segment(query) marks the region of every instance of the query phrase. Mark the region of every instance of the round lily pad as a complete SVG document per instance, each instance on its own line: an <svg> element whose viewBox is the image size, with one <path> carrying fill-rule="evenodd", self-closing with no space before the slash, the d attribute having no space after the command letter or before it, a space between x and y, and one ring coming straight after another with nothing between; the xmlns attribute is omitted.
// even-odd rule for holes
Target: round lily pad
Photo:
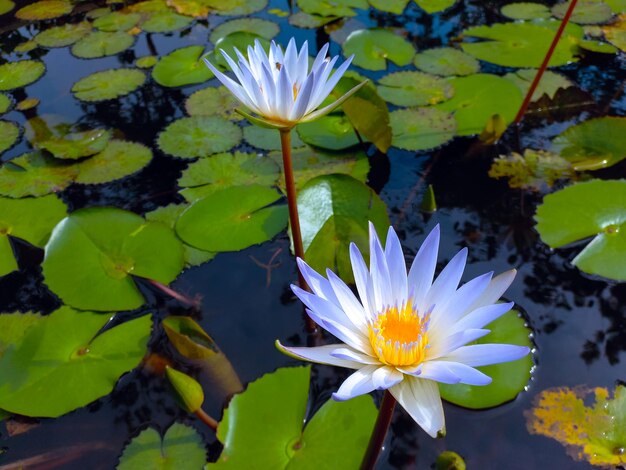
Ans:
<svg viewBox="0 0 626 470"><path fill-rule="evenodd" d="M269 240L286 228L287 222L287 205L271 205L282 197L276 190L258 185L249 185L222 189L194 202L180 217L176 224L176 231L182 240L191 245L202 250L219 252L224 251L237 251Z"/></svg>
<svg viewBox="0 0 626 470"><path fill-rule="evenodd" d="M90 10L84 15L88 18L94 20L102 16L104 16L110 13L112 9L105 7L101 7L99 8L95 8L91 10Z"/></svg>
<svg viewBox="0 0 626 470"><path fill-rule="evenodd" d="M43 63L37 60L21 60L23 61L10 62L0 65L0 91L10 90L27 86L36 81L45 73L45 67Z"/></svg>
<svg viewBox="0 0 626 470"><path fill-rule="evenodd" d="M335 17L351 17L356 15L355 8L364 9L368 9L369 7L367 0L335 0L331 1L309 0L298 0L298 5L302 11L311 15L316 15L324 17L332 16Z"/></svg>
<svg viewBox="0 0 626 470"><path fill-rule="evenodd" d="M328 115L314 121L298 125L296 129L299 136L302 141L310 145L331 150L343 150L354 146L360 143L354 128L345 115Z"/></svg>
<svg viewBox="0 0 626 470"><path fill-rule="evenodd" d="M532 356L528 355L516 361L480 367L477 368L494 380L488 385L482 386L476 386L461 384L438 384L443 399L460 406L473 409L481 409L494 407L512 400L527 387L533 366ZM531 331L526 327L525 322L516 311L512 310L485 327L491 331L489 334L469 344L512 344L534 348L530 338Z"/></svg>
<svg viewBox="0 0 626 470"><path fill-rule="evenodd" d="M163 0L144 0L134 4L130 4L126 7L130 12L139 13L149 14L161 12L170 10L168 4Z"/></svg>
<svg viewBox="0 0 626 470"><path fill-rule="evenodd" d="M162 12L151 15L147 20L142 23L141 28L144 31L150 33L164 33L176 31L186 28L193 22L193 19L186 16L177 14L173 12L165 11L167 12Z"/></svg>
<svg viewBox="0 0 626 470"><path fill-rule="evenodd" d="M243 116L236 112L235 109L241 106L239 102L225 86L218 87L210 87L196 91L189 97L185 103L185 108L188 114L192 116L220 116L226 119L236 121L243 119Z"/></svg>
<svg viewBox="0 0 626 470"><path fill-rule="evenodd" d="M81 79L73 85L72 91L77 98L83 101L93 102L114 99L129 94L144 84L146 77L142 71L135 69L125 68L113 69L97 72Z"/></svg>
<svg viewBox="0 0 626 470"><path fill-rule="evenodd" d="M13 102L11 98L5 94L1 93L0 94L0 114L4 114L5 113L10 109Z"/></svg>
<svg viewBox="0 0 626 470"><path fill-rule="evenodd" d="M613 16L613 12L610 6L601 1L593 0L582 0L577 3L572 14L571 19L572 22L580 24L596 24L607 23ZM553 6L551 12L557 18L562 19L564 16L569 6L569 2L564 2Z"/></svg>
<svg viewBox="0 0 626 470"><path fill-rule="evenodd" d="M96 129L87 131L71 133L60 137L51 137L50 139L34 142L37 148L46 150L52 153L55 158L74 160L95 154L102 151L107 145L111 136L111 132L104 129Z"/></svg>
<svg viewBox="0 0 626 470"><path fill-rule="evenodd" d="M101 31L108 32L127 31L134 27L141 19L141 15L137 13L129 13L118 11L99 16L93 23L93 26Z"/></svg>
<svg viewBox="0 0 626 470"><path fill-rule="evenodd" d="M173 8L179 14L195 18L205 18L212 13L213 3L214 0L168 0L166 5ZM219 0L214 2L219 6L220 5ZM227 7L225 3L223 7ZM238 2L242 0L235 0Z"/></svg>
<svg viewBox="0 0 626 470"><path fill-rule="evenodd" d="M34 38L35 41L38 45L49 48L65 47L73 44L91 32L91 26L89 22L84 21L79 23L68 23L60 26L56 26L39 32Z"/></svg>
<svg viewBox="0 0 626 470"><path fill-rule="evenodd" d="M392 145L399 148L412 151L425 150L436 148L451 140L455 136L457 126L456 121L451 113L434 108L413 108L415 109L397 110L390 113L390 118L393 135Z"/></svg>
<svg viewBox="0 0 626 470"><path fill-rule="evenodd" d="M457 0L415 0L416 3L425 11L430 14L441 12L451 7L455 4Z"/></svg>
<svg viewBox="0 0 626 470"><path fill-rule="evenodd" d="M152 76L157 83L163 86L174 87L205 82L214 76L201 59L204 51L204 46L188 46L176 50L161 58L152 71Z"/></svg>
<svg viewBox="0 0 626 470"><path fill-rule="evenodd" d="M135 37L123 31L110 32L100 31L94 31L89 34L78 41L72 46L71 51L76 57L89 59L103 57L117 54L127 49L133 45L135 41Z"/></svg>
<svg viewBox="0 0 626 470"><path fill-rule="evenodd" d="M555 30L548 26L547 22L537 24L513 22L509 23L499 23L488 26L471 27L463 32L463 36L484 39L486 41L461 43L463 50L478 59L504 66L515 67L527 67L538 68L543 60L548 46L554 38ZM549 65L554 66L564 65L577 60L575 55L577 51L576 43L578 39L582 39L582 30L574 25L568 25L563 36L557 45Z"/></svg>
<svg viewBox="0 0 626 470"><path fill-rule="evenodd" d="M626 221L626 180L594 180L572 185L545 197L542 205L538 207L535 217L537 224L536 228L544 242L553 248L558 248L590 237L594 237L573 260L572 264L586 272L622 281L626 280L626 265L622 261L626 255L626 229L624 225Z"/></svg>
<svg viewBox="0 0 626 470"><path fill-rule="evenodd" d="M594 170L611 166L626 158L626 117L608 116L589 120L569 128L552 141L554 151L560 152L561 156L569 160L577 171Z"/></svg>
<svg viewBox="0 0 626 470"><path fill-rule="evenodd" d="M517 3L508 4L502 7L501 10L502 15L515 20L524 20L547 19L551 17L551 12L547 6L539 3L525 2L521 2Z"/></svg>
<svg viewBox="0 0 626 470"><path fill-rule="evenodd" d="M45 249L45 258L42 266L45 282L65 303L79 309L102 311L132 310L139 307L146 301L134 282L133 275L167 284L174 280L184 266L182 244L171 229L160 223L148 222L136 214L118 209L106 207L95 207L75 211L56 226Z"/></svg>
<svg viewBox="0 0 626 470"><path fill-rule="evenodd" d="M152 159L152 153L150 149L143 145L136 143L118 140L112 140L107 144L105 149L99 153L77 164L78 174L75 180L76 183L87 184L97 184L104 183L116 180L137 172L146 166Z"/></svg>
<svg viewBox="0 0 626 470"><path fill-rule="evenodd" d="M225 70L229 70L230 68L221 52L222 50L231 57L236 57L235 48L241 52L246 51L249 46L254 46L255 42L258 41L266 52L269 51L270 45L269 41L263 37L256 34L244 31L237 31L221 38L215 43L215 48L211 51L209 59L215 66L219 66Z"/></svg>
<svg viewBox="0 0 626 470"><path fill-rule="evenodd" d="M479 71L480 66L477 60L471 56L457 49L446 47L428 49L418 53L414 59L414 64L418 69L431 74L443 76L450 76L455 75L462 76L474 74Z"/></svg>
<svg viewBox="0 0 626 470"><path fill-rule="evenodd" d="M53 19L67 14L71 12L73 7L69 1L61 0L42 0L23 7L16 12L15 15L19 19L31 21Z"/></svg>
<svg viewBox="0 0 626 470"><path fill-rule="evenodd" d="M20 342L6 352L0 360L0 369L3 379L0 385L0 407L11 412L33 417L57 417L88 404L112 391L119 377L137 366L145 354L152 324L150 315L128 321L99 335L99 331L109 320L109 316L90 312L80 312L64 306L44 318L27 330ZM46 400L41 399L41 390L45 390Z"/></svg>
<svg viewBox="0 0 626 470"><path fill-rule="evenodd" d="M512 122L522 102L522 95L518 87L510 81L498 76L489 74L476 74L470 76L449 79L455 90L454 96L449 100L437 105L438 109L454 113L457 123L457 134L462 135L471 135L480 133L493 115L498 114L508 123Z"/></svg>
<svg viewBox="0 0 626 470"><path fill-rule="evenodd" d="M384 11L392 13L399 15L403 13L406 7L410 0L369 0L370 5L378 10Z"/></svg>
<svg viewBox="0 0 626 470"><path fill-rule="evenodd" d="M45 156L40 152L32 152L20 156L4 163L0 169L0 194L11 197L18 198L29 196L34 196L38 197L65 189L73 180L77 173L76 169L62 161Z"/></svg>
<svg viewBox="0 0 626 470"><path fill-rule="evenodd" d="M214 0L210 0L216 9L214 13L225 16L240 16L249 15L261 11L267 7L269 0L221 0L221 4L223 7L218 7L218 1Z"/></svg>
<svg viewBox="0 0 626 470"><path fill-rule="evenodd" d="M11 11L15 7L15 3L11 0L0 0L0 15L6 14L7 13Z"/></svg>
<svg viewBox="0 0 626 470"><path fill-rule="evenodd" d="M167 126L158 136L157 145L164 152L177 157L186 158L205 157L212 154L228 151L240 143L242 138L242 129L235 124L222 118L213 116L198 116L194 117L184 118L176 120Z"/></svg>
<svg viewBox="0 0 626 470"><path fill-rule="evenodd" d="M145 56L141 57L136 60L135 64L138 68L147 69L152 68L158 61L158 57L151 55L147 55L149 56Z"/></svg>
<svg viewBox="0 0 626 470"><path fill-rule="evenodd" d="M243 133L244 140L254 147L265 150L281 150L282 146L279 132L274 129L263 128L259 126L252 125L244 128ZM291 145L292 149L303 147L305 144L300 138L297 132L291 132Z"/></svg>
<svg viewBox="0 0 626 470"><path fill-rule="evenodd" d="M432 105L447 100L454 94L454 90L448 81L442 78L420 72L408 71L403 71L386 75L379 80L378 93L383 99L395 105L402 106L409 106Z"/></svg>
<svg viewBox="0 0 626 470"><path fill-rule="evenodd" d="M192 201L218 190L233 186L241 186L255 184L266 186L274 186L280 174L279 166L272 160L266 157L236 151L234 154L226 153L216 154L193 163L184 171L178 181L178 185L185 189L180 192L187 200Z"/></svg>
<svg viewBox="0 0 626 470"><path fill-rule="evenodd" d="M169 467L171 462L184 462L185 467L191 469L202 469L207 459L206 451L202 436L193 428L179 423L173 423L162 438L158 431L152 428L145 429L125 447L115 470L135 470L139 468L149 468L155 470L164 470Z"/></svg>
<svg viewBox="0 0 626 470"><path fill-rule="evenodd" d="M66 205L54 195L44 196L45 197L33 198L15 199L0 197L0 276L4 276L18 268L9 239L9 237L15 237L26 241L35 246L42 248L47 242L53 228L66 214Z"/></svg>
<svg viewBox="0 0 626 470"><path fill-rule="evenodd" d="M408 65L412 60L415 54L414 46L405 39L389 31L381 29L362 30L353 31L348 37L343 45L343 54L347 57L354 54L353 64L369 70L385 70L387 66L387 60L388 60L400 66Z"/></svg>
<svg viewBox="0 0 626 470"><path fill-rule="evenodd" d="M213 29L210 36L210 41L215 44L220 39L234 32L248 32L262 37L269 40L273 38L279 33L280 29L278 25L274 22L258 18L237 18L220 24Z"/></svg>
<svg viewBox="0 0 626 470"><path fill-rule="evenodd" d="M0 120L0 154L13 146L16 142L20 135L20 129L18 125L13 122Z"/></svg>
<svg viewBox="0 0 626 470"><path fill-rule="evenodd" d="M544 95L547 95L550 99L554 98L557 91L575 85L571 81L561 74L549 71L544 71L540 81L532 97L532 101L536 101ZM504 77L516 84L525 97L537 72L535 69L523 69L515 72L506 74Z"/></svg>

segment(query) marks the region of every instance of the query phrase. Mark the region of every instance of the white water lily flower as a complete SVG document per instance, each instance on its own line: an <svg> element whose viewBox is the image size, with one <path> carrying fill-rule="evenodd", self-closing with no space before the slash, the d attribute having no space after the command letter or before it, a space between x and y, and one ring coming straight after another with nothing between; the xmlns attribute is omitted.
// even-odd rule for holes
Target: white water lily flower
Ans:
<svg viewBox="0 0 626 470"><path fill-rule="evenodd" d="M332 58L326 57L329 47L328 43L322 47L309 70L308 44L306 40L298 53L295 42L292 37L284 51L272 41L268 55L258 40L247 49L248 54L247 58L235 47L238 63L221 49L221 52L239 82L238 83L222 73L205 58L206 64L222 84L226 86L241 103L258 115L260 119L241 113L257 124L280 128L290 128L301 122L308 122L327 114L341 104L362 86L365 82L359 84L333 103L321 109L316 110L332 91L351 63L351 56L331 75L338 56Z"/></svg>
<svg viewBox="0 0 626 470"><path fill-rule="evenodd" d="M451 384L488 385L492 379L473 367L516 360L528 354L530 348L505 344L467 344L489 333L484 327L511 309L514 303L496 303L515 277L515 269L492 278L492 273L481 275L458 287L467 259L467 248L457 253L434 281L440 234L438 225L428 236L419 250L408 274L399 239L390 226L384 250L371 223L370 226L370 270L355 244L350 245L350 256L360 301L342 280L328 269L326 279L301 260L297 261L312 294L292 285L294 292L306 306L309 316L322 327L345 343L313 347L286 347L277 342L279 349L294 357L314 362L356 369L332 396L337 400L345 400L379 389L387 389L421 427L433 437L445 432L444 415L437 382Z"/></svg>

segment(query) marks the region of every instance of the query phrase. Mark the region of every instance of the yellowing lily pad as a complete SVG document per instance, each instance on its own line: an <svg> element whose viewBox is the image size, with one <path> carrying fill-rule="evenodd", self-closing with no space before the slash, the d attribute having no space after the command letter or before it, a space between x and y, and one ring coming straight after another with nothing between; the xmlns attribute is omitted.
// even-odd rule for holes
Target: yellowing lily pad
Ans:
<svg viewBox="0 0 626 470"><path fill-rule="evenodd" d="M216 10L215 13L219 15L230 16L240 16L249 15L260 11L266 8L269 0L210 0Z"/></svg>
<svg viewBox="0 0 626 470"><path fill-rule="evenodd" d="M147 69L152 68L158 61L158 57L151 55L147 55L149 56L145 56L141 57L136 60L135 64L138 68Z"/></svg>
<svg viewBox="0 0 626 470"><path fill-rule="evenodd" d="M95 154L102 151L107 145L111 136L111 132L104 129L96 129L88 131L71 133L60 137L53 137L49 139L35 142L37 148L46 150L53 154L55 158L74 160Z"/></svg>
<svg viewBox="0 0 626 470"><path fill-rule="evenodd" d="M243 119L243 116L234 110L241 106L239 102L225 86L210 87L199 90L195 92L189 97L185 103L185 109L190 116L220 116L228 120L237 121Z"/></svg>
<svg viewBox="0 0 626 470"><path fill-rule="evenodd" d="M114 99L129 94L144 84L146 77L142 71L135 69L125 68L113 69L97 72L81 79L73 85L72 91L77 98L83 101L93 102Z"/></svg>
<svg viewBox="0 0 626 470"><path fill-rule="evenodd" d="M572 22L580 24L599 24L608 22L612 18L613 14L611 7L602 1L594 0L582 0L577 3L573 11L571 18ZM557 18L562 19L564 16L569 6L568 2L560 3L552 7L552 14Z"/></svg>
<svg viewBox="0 0 626 470"><path fill-rule="evenodd" d="M20 129L18 125L13 122L0 120L0 154L13 146L16 142L20 135Z"/></svg>
<svg viewBox="0 0 626 470"><path fill-rule="evenodd" d="M108 32L127 31L134 27L141 19L141 15L137 13L128 13L120 11L116 11L100 16L93 22L93 26L101 31Z"/></svg>
<svg viewBox="0 0 626 470"><path fill-rule="evenodd" d="M273 38L279 33L280 29L278 25L274 22L258 18L237 18L220 24L213 29L210 36L210 41L215 44L220 39L227 36L232 33L237 32L245 32L257 35L269 40Z"/></svg>
<svg viewBox="0 0 626 470"><path fill-rule="evenodd" d="M116 180L137 172L149 164L152 159L152 153L150 149L143 145L136 143L118 140L111 140L106 146L103 151L87 159L76 164L78 174L75 179L75 183L88 184L100 184Z"/></svg>
<svg viewBox="0 0 626 470"><path fill-rule="evenodd" d="M379 80L378 93L385 100L395 105L402 106L409 106L432 105L446 100L452 97L454 90L450 83L444 79L421 72L407 71L393 73L385 76Z"/></svg>
<svg viewBox="0 0 626 470"><path fill-rule="evenodd" d="M440 146L452 139L456 135L457 124L455 119L451 113L434 108L416 108L412 109L398 110L392 112L390 116L393 133L392 145L402 149L415 151L432 149Z"/></svg>
<svg viewBox="0 0 626 470"><path fill-rule="evenodd" d="M501 8L502 15L515 20L524 20L547 19L551 17L551 12L547 6L539 3L525 2L520 2L518 3L511 3L506 5Z"/></svg>
<svg viewBox="0 0 626 470"><path fill-rule="evenodd" d="M37 98L33 97L31 98L27 98L21 101L16 104L15 109L19 111L23 111L28 110L34 108L40 104L40 100Z"/></svg>
<svg viewBox="0 0 626 470"><path fill-rule="evenodd" d="M493 162L488 174L493 178L507 178L510 187L539 191L545 187L552 187L558 180L574 178L575 172L570 162L557 154L540 150L526 149L523 155L515 153L506 156L502 155Z"/></svg>
<svg viewBox="0 0 626 470"><path fill-rule="evenodd" d="M533 434L539 434L556 440L570 450L570 454L597 467L610 468L626 465L626 412L626 387L619 385L614 388L613 398L607 388L567 387L555 388L542 391L537 398L534 407L526 414L529 431Z"/></svg>
<svg viewBox="0 0 626 470"><path fill-rule="evenodd" d="M607 41L619 48L622 52L626 52L626 13L621 15L616 23L601 27Z"/></svg>
<svg viewBox="0 0 626 470"><path fill-rule="evenodd" d="M157 144L162 151L171 155L182 158L205 157L212 154L228 151L241 142L242 138L242 129L235 124L222 118L211 116L195 116L197 117L181 118L171 123L158 135Z"/></svg>
<svg viewBox="0 0 626 470"><path fill-rule="evenodd" d="M418 53L414 59L414 65L419 69L430 74L444 76L449 76L456 75L461 76L470 75L478 72L480 66L477 60L471 56L457 49L446 47L428 49Z"/></svg>
<svg viewBox="0 0 626 470"><path fill-rule="evenodd" d="M102 311L133 310L145 303L145 299L135 284L133 276L152 279L164 284L171 283L184 267L182 244L170 228L160 223L148 222L136 214L118 209L106 207L94 207L73 212L56 226L45 249L45 258L42 266L45 284L67 304L79 309Z"/></svg>
<svg viewBox="0 0 626 470"><path fill-rule="evenodd" d="M162 12L151 15L146 21L142 23L141 28L143 31L151 33L163 33L177 31L185 28L191 25L193 21L193 19L186 16L177 14L173 12L167 11L166 12Z"/></svg>
<svg viewBox="0 0 626 470"><path fill-rule="evenodd" d="M86 36L91 30L91 26L89 22L84 21L79 23L68 23L60 26L56 26L39 32L34 38L35 42L42 47L53 48L69 46Z"/></svg>
<svg viewBox="0 0 626 470"><path fill-rule="evenodd" d="M542 205L538 207L535 217L537 224L536 228L544 242L552 248L559 248L575 242L594 237L571 262L583 271L613 279L626 280L626 265L622 261L626 253L626 181L622 180L593 180L587 182L574 184L545 197Z"/></svg>
<svg viewBox="0 0 626 470"><path fill-rule="evenodd" d="M100 31L94 31L89 34L78 41L72 46L71 51L76 57L89 59L113 55L120 53L133 45L135 41L135 37L123 31L110 32Z"/></svg>
<svg viewBox="0 0 626 470"><path fill-rule="evenodd" d="M60 160L45 156L40 152L33 152L22 155L3 164L0 170L0 194L6 196L17 198L32 196L38 197L65 189L73 180L77 174L77 170L73 167Z"/></svg>
<svg viewBox="0 0 626 470"><path fill-rule="evenodd" d="M0 0L0 15L6 14L7 13L11 11L15 7L15 3L11 0Z"/></svg>
<svg viewBox="0 0 626 470"><path fill-rule="evenodd" d="M204 46L188 46L176 50L161 58L152 71L152 76L156 82L163 86L174 87L205 82L214 76L213 74L201 59L204 51Z"/></svg>
<svg viewBox="0 0 626 470"><path fill-rule="evenodd" d="M73 7L69 1L61 0L42 0L23 7L16 12L15 15L19 19L31 21L53 19L67 14L71 12Z"/></svg>
<svg viewBox="0 0 626 470"><path fill-rule="evenodd" d="M343 45L343 54L347 57L354 54L353 64L360 67L370 70L385 70L387 67L387 60L388 60L400 66L408 65L412 60L415 54L415 50L412 44L405 39L388 30L378 29L365 30L363 29L352 32L348 37Z"/></svg>
<svg viewBox="0 0 626 470"><path fill-rule="evenodd" d="M23 61L11 62L0 65L0 91L5 91L24 87L38 80L45 73L45 67L43 63L37 60L21 60Z"/></svg>

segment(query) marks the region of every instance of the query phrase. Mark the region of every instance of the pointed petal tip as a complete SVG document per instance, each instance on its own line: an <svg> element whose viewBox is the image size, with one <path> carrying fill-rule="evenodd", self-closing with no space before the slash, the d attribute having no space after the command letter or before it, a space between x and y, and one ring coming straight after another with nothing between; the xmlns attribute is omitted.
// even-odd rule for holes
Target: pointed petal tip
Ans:
<svg viewBox="0 0 626 470"><path fill-rule="evenodd" d="M349 400L352 397L340 395L339 394L335 392L333 393L332 393L331 397L334 401L341 402Z"/></svg>

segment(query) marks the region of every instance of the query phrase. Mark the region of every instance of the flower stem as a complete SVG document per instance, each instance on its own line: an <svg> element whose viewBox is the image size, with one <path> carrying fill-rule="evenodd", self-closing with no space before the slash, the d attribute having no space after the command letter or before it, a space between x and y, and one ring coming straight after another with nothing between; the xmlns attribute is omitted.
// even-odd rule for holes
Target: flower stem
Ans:
<svg viewBox="0 0 626 470"><path fill-rule="evenodd" d="M219 423L200 408L193 414L195 414L197 418L199 418L202 422L215 431L217 430L218 426Z"/></svg>
<svg viewBox="0 0 626 470"><path fill-rule="evenodd" d="M285 184L287 195L290 226L294 247L295 255L304 261L305 257L298 215L297 198L291 153L291 129L281 129L280 133L283 161L283 167L285 179ZM315 331L316 326L312 319L306 316L307 330L310 333ZM302 289L309 290L307 285L298 268L298 274L299 284Z"/></svg>
<svg viewBox="0 0 626 470"><path fill-rule="evenodd" d="M560 40L565 28L569 21L578 0L570 0L569 6L562 20L560 25L543 61L534 78L534 79L514 120L514 124L519 124L525 114L536 89L548 65L557 45Z"/></svg>
<svg viewBox="0 0 626 470"><path fill-rule="evenodd" d="M390 425L396 401L392 394L387 390L385 390L380 407L378 416L363 460L360 469L363 470L373 470L382 449L383 443Z"/></svg>

